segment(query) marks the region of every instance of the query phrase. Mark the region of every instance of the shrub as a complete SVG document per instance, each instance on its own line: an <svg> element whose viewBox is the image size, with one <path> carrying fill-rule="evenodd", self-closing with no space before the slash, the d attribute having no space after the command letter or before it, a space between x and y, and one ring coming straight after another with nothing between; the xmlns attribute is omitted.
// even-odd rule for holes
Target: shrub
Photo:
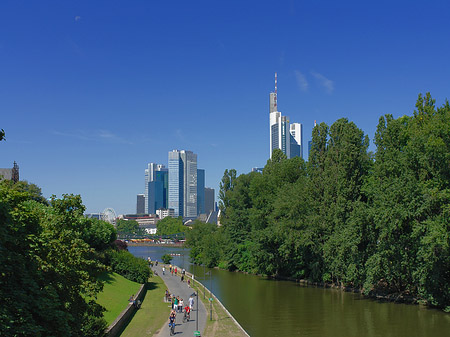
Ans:
<svg viewBox="0 0 450 337"><path fill-rule="evenodd" d="M150 270L146 261L142 259L136 257L129 252L125 250L116 251L112 250L109 253L111 266L113 271L132 281L137 282L143 284L147 282L147 280L152 274Z"/></svg>
<svg viewBox="0 0 450 337"><path fill-rule="evenodd" d="M168 254L165 254L161 256L161 258L164 264L169 264L173 258L172 257L172 256Z"/></svg>

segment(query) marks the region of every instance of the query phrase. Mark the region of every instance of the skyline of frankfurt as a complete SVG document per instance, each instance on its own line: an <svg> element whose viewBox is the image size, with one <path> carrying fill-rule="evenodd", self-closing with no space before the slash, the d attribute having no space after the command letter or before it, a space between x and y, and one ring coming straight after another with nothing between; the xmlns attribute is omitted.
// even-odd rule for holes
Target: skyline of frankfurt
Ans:
<svg viewBox="0 0 450 337"><path fill-rule="evenodd" d="M136 194L144 193L144 170L150 162L168 164L167 152L175 149L192 151L198 155L198 167L206 170L206 186L218 190L224 170L234 168L240 174L250 172L253 167L263 167L269 157L269 93L274 90L274 73L278 72L278 110L291 120L303 124L303 157L307 160L307 148L314 122L331 124L343 116L354 122L370 139L369 150L374 151L373 140L379 117L388 113L396 117L413 114L418 93L430 92L439 107L450 97L450 68L448 58L450 47L450 4L445 1L381 1L370 3L355 1L333 2L267 1L187 2L152 3L145 1L53 1L34 2L6 0L0 3L0 40L0 59L2 66L0 81L0 129L5 129L6 141L0 142L0 168L11 168L15 160L20 168L20 178L40 186L44 195L80 194L89 214L111 207L119 214L136 212Z"/></svg>

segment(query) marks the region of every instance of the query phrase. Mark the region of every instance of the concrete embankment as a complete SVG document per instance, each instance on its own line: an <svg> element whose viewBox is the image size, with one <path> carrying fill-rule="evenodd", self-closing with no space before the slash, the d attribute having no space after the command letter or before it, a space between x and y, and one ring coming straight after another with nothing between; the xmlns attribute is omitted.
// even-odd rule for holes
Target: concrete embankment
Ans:
<svg viewBox="0 0 450 337"><path fill-rule="evenodd" d="M203 284L197 281L197 283L200 287L200 291L202 291L207 294L209 293L210 295L213 299L216 304L223 310L227 317L231 319L233 323L236 328L240 332L239 335L248 336L250 336L234 317L226 308L218 298ZM189 278L193 280L196 280L195 275L186 271L186 278ZM177 271L181 270L181 269L177 267Z"/></svg>

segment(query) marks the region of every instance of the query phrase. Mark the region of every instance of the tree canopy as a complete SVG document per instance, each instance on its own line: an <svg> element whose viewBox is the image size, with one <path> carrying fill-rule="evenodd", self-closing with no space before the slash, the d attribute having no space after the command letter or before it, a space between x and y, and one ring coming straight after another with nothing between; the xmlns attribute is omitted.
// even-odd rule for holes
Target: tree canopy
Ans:
<svg viewBox="0 0 450 337"><path fill-rule="evenodd" d="M307 279L318 282L330 282L363 289L366 294L379 292L413 297L422 302L450 310L450 106L448 102L438 109L430 94L419 95L413 115L394 119L391 114L380 117L374 141L376 148L375 154L368 152L369 138L353 123L344 118L338 120L330 126L320 123L313 128L310 154L308 163L299 158L288 159L281 151L275 150L261 173L254 172L236 177L236 170L225 170L220 187L221 228L204 224L196 224L187 236L187 242L191 249L191 258L197 263L254 273Z"/></svg>

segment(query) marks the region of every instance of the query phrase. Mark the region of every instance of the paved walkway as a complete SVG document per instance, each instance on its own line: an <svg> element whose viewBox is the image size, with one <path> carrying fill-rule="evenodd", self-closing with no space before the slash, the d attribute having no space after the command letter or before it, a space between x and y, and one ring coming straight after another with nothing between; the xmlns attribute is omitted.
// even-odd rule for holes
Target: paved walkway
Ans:
<svg viewBox="0 0 450 337"><path fill-rule="evenodd" d="M175 331L175 336L186 336L193 337L194 333L197 329L197 318L198 320L198 331L203 332L206 324L207 314L205 307L201 301L196 302L198 298L194 297L194 307L191 313L189 322L182 323L183 313L177 313ZM153 268L165 283L170 293L183 298L184 306L188 302L190 295L194 293L193 289L189 288L186 282L181 282L180 276L171 275L168 265L164 276L162 272L162 264L160 264ZM168 303L167 310L167 322L161 329L157 337L165 337L170 335L168 326L170 310L170 303ZM197 302L198 304L198 313L197 310Z"/></svg>

